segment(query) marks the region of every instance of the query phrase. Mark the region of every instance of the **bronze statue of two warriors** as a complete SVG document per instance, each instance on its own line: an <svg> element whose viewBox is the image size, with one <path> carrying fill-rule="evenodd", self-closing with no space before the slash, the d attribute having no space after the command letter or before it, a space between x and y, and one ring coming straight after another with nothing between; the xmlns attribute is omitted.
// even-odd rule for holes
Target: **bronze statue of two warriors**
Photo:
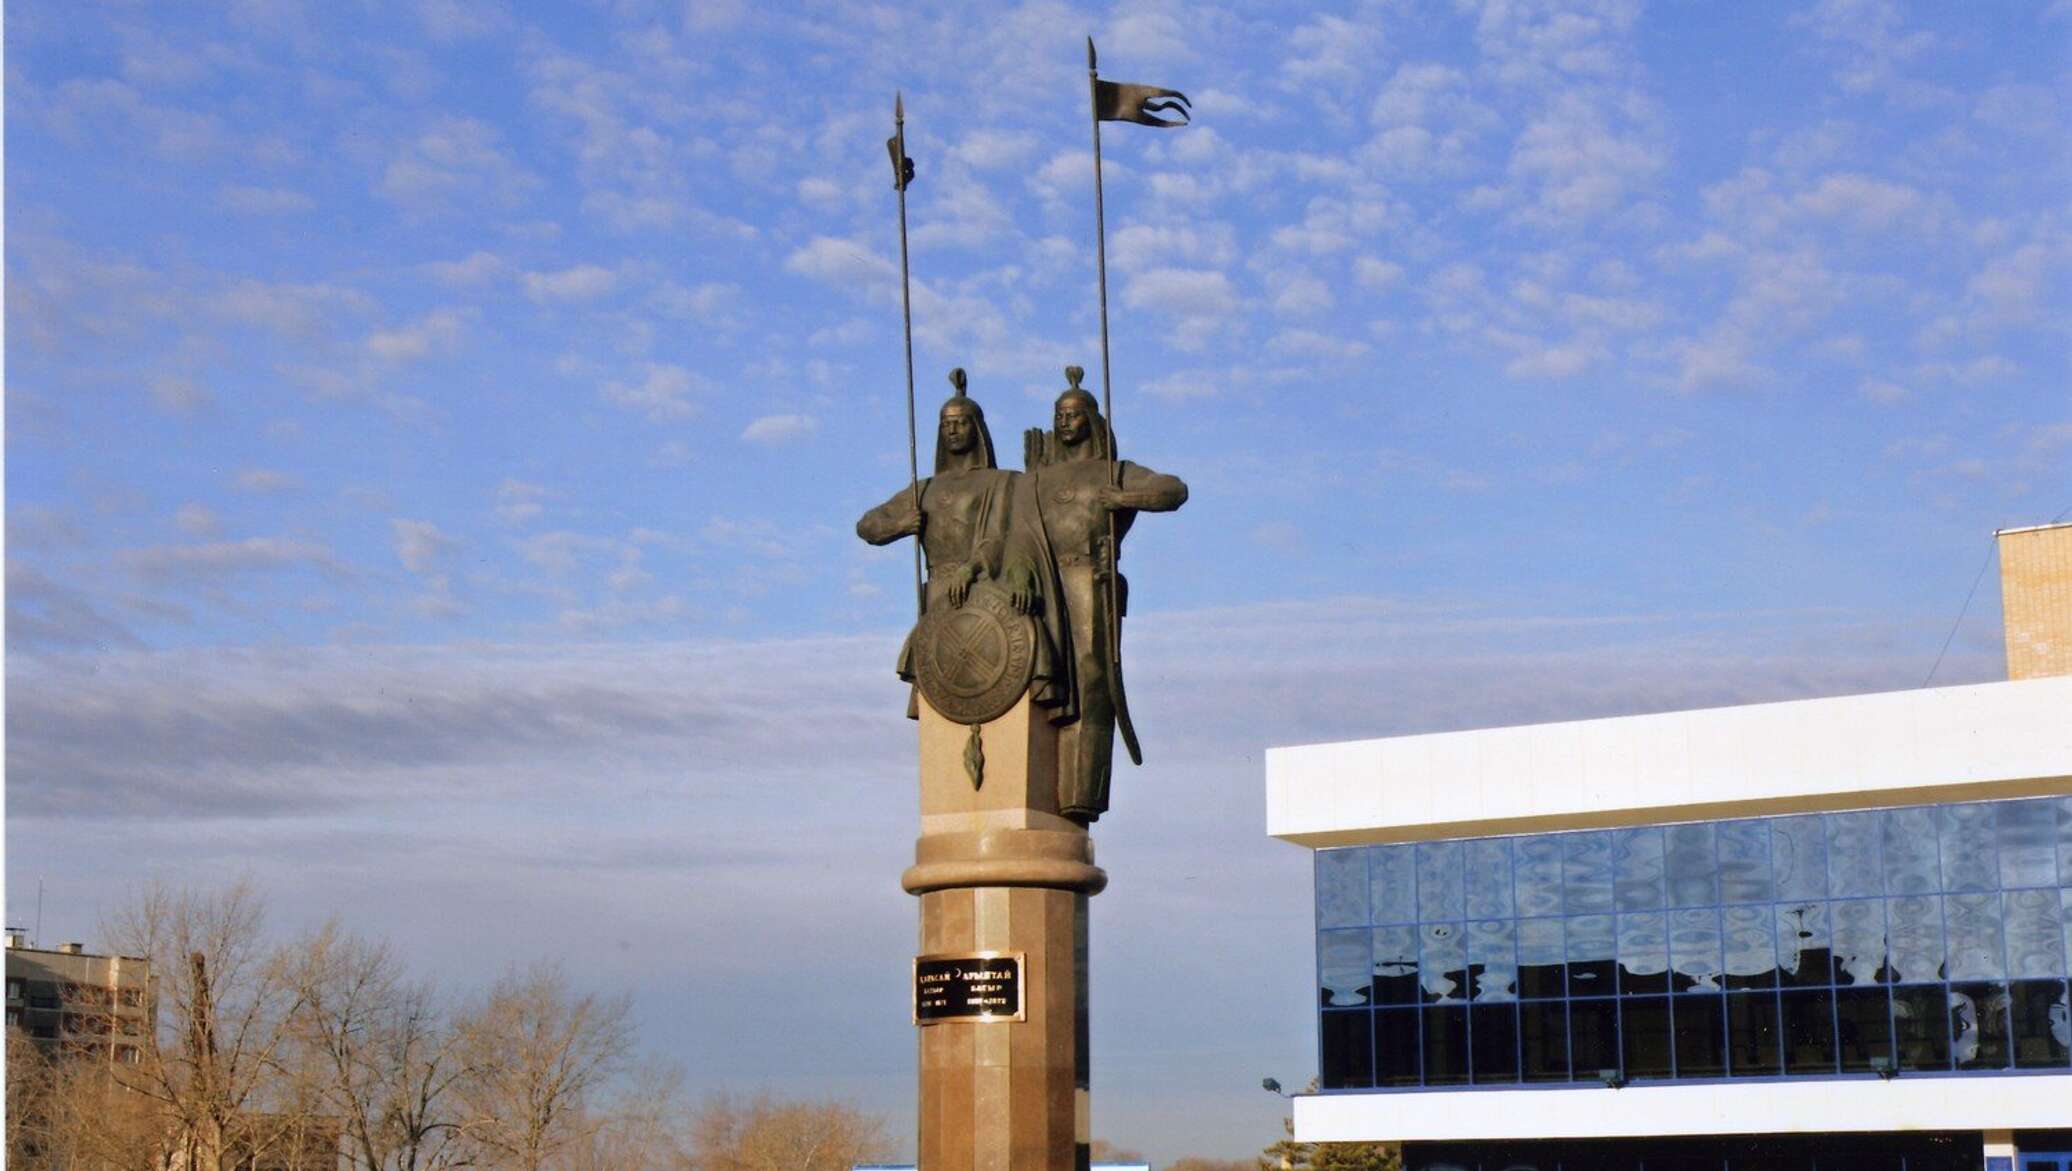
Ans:
<svg viewBox="0 0 2072 1171"><path fill-rule="evenodd" d="M1135 756L1120 670L1118 625L1127 607L1127 584L1116 569L1122 541L1139 511L1170 512L1185 503L1189 491L1181 480L1117 458L1113 436L1094 396L1079 386L1081 370L1067 368L1068 387L1056 400L1052 428L1025 434L1025 472L1000 470L982 409L964 393L960 370L951 376L959 391L940 410L933 474L866 513L857 523L858 535L875 546L918 534L928 566L922 618L902 649L897 670L949 718L975 725L992 718L1026 691L1059 729L1058 811L1085 825L1108 809L1114 737L1119 721Z"/></svg>

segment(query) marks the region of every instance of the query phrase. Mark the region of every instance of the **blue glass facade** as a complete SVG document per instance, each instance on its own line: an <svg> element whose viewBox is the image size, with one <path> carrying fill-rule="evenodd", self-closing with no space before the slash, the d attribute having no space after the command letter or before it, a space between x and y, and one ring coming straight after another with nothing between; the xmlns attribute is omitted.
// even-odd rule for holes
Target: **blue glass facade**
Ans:
<svg viewBox="0 0 2072 1171"><path fill-rule="evenodd" d="M2072 1069L2072 798L2044 798L1321 850L1315 856L1321 1088L1347 1090L1901 1073Z"/></svg>

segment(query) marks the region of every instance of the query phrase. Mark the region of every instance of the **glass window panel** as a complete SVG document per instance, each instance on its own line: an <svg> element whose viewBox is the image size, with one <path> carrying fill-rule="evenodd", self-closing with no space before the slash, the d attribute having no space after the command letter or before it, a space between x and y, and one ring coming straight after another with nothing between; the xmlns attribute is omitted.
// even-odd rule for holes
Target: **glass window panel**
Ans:
<svg viewBox="0 0 2072 1171"><path fill-rule="evenodd" d="M2000 896L1994 892L1944 895L1944 915L1948 952L1949 979L1956 981L2003 979L2005 974Z"/></svg>
<svg viewBox="0 0 2072 1171"><path fill-rule="evenodd" d="M2009 1064L2008 1011L2007 985L1999 983L1970 983L1950 986L1949 995L1949 1012L1952 1058L1958 1069L2004 1069Z"/></svg>
<svg viewBox="0 0 2072 1171"><path fill-rule="evenodd" d="M1508 839L1481 839L1466 843L1466 915L1473 920L1512 916L1514 912L1510 843Z"/></svg>
<svg viewBox="0 0 2072 1171"><path fill-rule="evenodd" d="M1603 1071L1618 1072L1620 1060L1617 1003L1614 999L1573 1000L1569 1004L1572 1080L1588 1082L1599 1081Z"/></svg>
<svg viewBox="0 0 2072 1171"><path fill-rule="evenodd" d="M1573 996L1610 995L1615 991L1616 935L1612 915L1594 915L1569 918L1566 925L1569 994Z"/></svg>
<svg viewBox="0 0 2072 1171"><path fill-rule="evenodd" d="M1421 1078L1421 1046L1419 1034L1419 1009L1382 1009L1373 1013L1374 1033L1375 1075L1377 1085L1395 1087L1417 1086Z"/></svg>
<svg viewBox="0 0 2072 1171"><path fill-rule="evenodd" d="M1668 939L1665 913L1659 911L1618 915L1619 990L1623 993L1659 993L1668 991Z"/></svg>
<svg viewBox="0 0 2072 1171"><path fill-rule="evenodd" d="M1676 1065L1676 1075L1680 1078L1713 1078L1727 1076L1727 1061L1725 1043L1725 999L1717 995L1676 997L1672 1008Z"/></svg>
<svg viewBox="0 0 2072 1171"><path fill-rule="evenodd" d="M1613 888L1611 858L1611 836L1608 831L1564 834L1564 909L1569 914L1607 912L1613 909Z"/></svg>
<svg viewBox="0 0 2072 1171"><path fill-rule="evenodd" d="M1836 1065L1834 1039L1833 992L1827 989L1798 989L1784 992L1781 999L1785 1072L1789 1075L1825 1074L1835 1072Z"/></svg>
<svg viewBox="0 0 2072 1171"><path fill-rule="evenodd" d="M1341 1007L1362 1006L1368 1003L1368 987L1370 976L1369 931L1362 929L1321 932L1319 938L1319 960L1321 1004L1325 1007Z"/></svg>
<svg viewBox="0 0 2072 1171"><path fill-rule="evenodd" d="M1461 841L1419 843L1415 849L1419 920L1424 921L1459 919L1464 916L1464 900L1462 859L1463 850Z"/></svg>
<svg viewBox="0 0 2072 1171"><path fill-rule="evenodd" d="M1665 851L1670 906L1675 907L1713 905L1719 902L1718 867L1712 823L1700 823L1668 827Z"/></svg>
<svg viewBox="0 0 2072 1171"><path fill-rule="evenodd" d="M1780 979L1789 986L1825 985L1830 979L1830 943L1826 903L1821 903L1777 905L1776 912Z"/></svg>
<svg viewBox="0 0 2072 1171"><path fill-rule="evenodd" d="M2005 802L1998 809L1998 836L2001 885L2011 887L2056 886L2056 804L2049 799Z"/></svg>
<svg viewBox="0 0 2072 1171"><path fill-rule="evenodd" d="M1665 905L1664 834L1659 826L1615 831L1613 837L1614 895L1617 908L1622 911L1657 910Z"/></svg>
<svg viewBox="0 0 2072 1171"><path fill-rule="evenodd" d="M1516 999L1518 995L1518 967L1516 955L1516 921L1511 919L1484 919L1469 923L1468 957L1470 973L1473 981L1472 996L1476 1001L1499 1001Z"/></svg>
<svg viewBox="0 0 2072 1171"><path fill-rule="evenodd" d="M2002 897L2009 975L2015 979L2060 976L2066 975L2066 953L2063 918L2059 891L2055 889L2031 889L2005 892Z"/></svg>
<svg viewBox="0 0 2072 1171"><path fill-rule="evenodd" d="M1377 924L1407 923L1416 921L1417 909L1414 859L1414 848L1409 845L1389 845L1369 848L1369 885L1373 922Z"/></svg>
<svg viewBox="0 0 2072 1171"><path fill-rule="evenodd" d="M1373 1085L1372 1048L1369 1015L1366 1011L1326 1011L1322 1016L1319 1050L1320 1060L1320 1084L1322 1088L1365 1088Z"/></svg>
<svg viewBox="0 0 2072 1171"><path fill-rule="evenodd" d="M1530 1082L1563 1081L1568 1079L1567 1006L1560 1002L1526 1002L1519 1005L1521 1054L1524 1080Z"/></svg>
<svg viewBox="0 0 2072 1171"><path fill-rule="evenodd" d="M1422 991L1426 1000L1432 1002L1447 1002L1465 1000L1468 995L1464 931L1460 923L1428 923L1420 926L1421 959L1420 974Z"/></svg>
<svg viewBox="0 0 2072 1171"><path fill-rule="evenodd" d="M1513 1004L1475 1004L1470 1008L1471 1060L1472 1080L1477 1083L1512 1083L1519 1080L1519 1047L1517 1006Z"/></svg>
<svg viewBox="0 0 2072 1171"><path fill-rule="evenodd" d="M1898 1067L1904 1070L1946 1070L1950 1065L1949 1042L1950 1013L1948 993L1942 985L1926 987L1898 987L1892 990L1892 1008Z"/></svg>
<svg viewBox="0 0 2072 1171"><path fill-rule="evenodd" d="M1729 989L1774 988L1776 977L1775 923L1771 905L1729 906L1722 910L1725 982Z"/></svg>
<svg viewBox="0 0 2072 1171"><path fill-rule="evenodd" d="M1673 1074L1669 998L1651 997L1621 997L1620 1002L1621 1017L1620 1024L1623 1071L1628 1080L1666 1079Z"/></svg>
<svg viewBox="0 0 2072 1171"><path fill-rule="evenodd" d="M1357 848L1318 850L1315 855L1315 879L1319 927L1335 927L1363 925L1367 924L1365 852Z"/></svg>
<svg viewBox="0 0 2072 1171"><path fill-rule="evenodd" d="M1560 838L1552 834L1518 838L1514 844L1514 887L1517 912L1522 916L1553 915L1563 912L1562 884L1563 850Z"/></svg>
<svg viewBox="0 0 2072 1171"><path fill-rule="evenodd" d="M2072 796L2057 800L2058 882L2060 886L2072 886Z"/></svg>
<svg viewBox="0 0 2072 1171"><path fill-rule="evenodd" d="M1565 961L1563 924L1561 919L1524 919L1518 921L1517 934L1520 996L1531 999L1555 998L1565 995L1563 972Z"/></svg>
<svg viewBox="0 0 2072 1171"><path fill-rule="evenodd" d="M1771 845L1777 898L1783 900L1807 900L1824 898L1828 894L1825 825L1818 815L1770 819Z"/></svg>
<svg viewBox="0 0 2072 1171"><path fill-rule="evenodd" d="M1669 915L1669 942L1673 968L1672 991L1719 992L1723 986L1722 942L1720 912L1713 907L1676 910Z"/></svg>
<svg viewBox="0 0 2072 1171"><path fill-rule="evenodd" d="M1417 1004L1420 999L1420 987L1418 978L1419 932L1414 925L1404 924L1378 928L1373 931L1373 968L1372 997L1376 1004Z"/></svg>
<svg viewBox="0 0 2072 1171"><path fill-rule="evenodd" d="M2068 1001L2066 981L2062 980L2034 980L2016 982L2010 986L2014 1064L2020 1068L2062 1068L2072 1061L2072 1001Z"/></svg>
<svg viewBox="0 0 2072 1171"><path fill-rule="evenodd" d="M1771 993L1752 994L1731 994L1726 998L1727 1010L1729 1072L1730 1076L1772 1076L1782 1072L1777 998Z"/></svg>
<svg viewBox="0 0 2072 1171"><path fill-rule="evenodd" d="M1837 1044L1841 1072L1871 1072L1880 1062L1890 1064L1892 1051L1889 1004L1886 989L1877 986L1844 988L1836 990Z"/></svg>
<svg viewBox="0 0 2072 1171"><path fill-rule="evenodd" d="M1887 899L1889 951L1893 980L1902 983L1917 983L1943 980L1945 961L1941 900L1933 896L1904 896Z"/></svg>
<svg viewBox="0 0 2072 1171"><path fill-rule="evenodd" d="M1885 907L1882 899L1836 901L1830 905L1830 917L1834 982L1839 985L1865 985L1879 982L1885 967Z"/></svg>
<svg viewBox="0 0 2072 1171"><path fill-rule="evenodd" d="M1769 822L1759 819L1718 823L1715 828L1720 870L1721 900L1728 903L1767 902L1776 897L1771 868Z"/></svg>
<svg viewBox="0 0 2072 1171"><path fill-rule="evenodd" d="M1459 1084L1468 1081L1469 1064L1466 1006L1452 1005L1428 1007L1422 1010L1423 1038L1422 1048L1424 1080L1425 1085Z"/></svg>
<svg viewBox="0 0 2072 1171"><path fill-rule="evenodd" d="M1939 889L1940 873L1937 852L1937 829L1932 807L1887 810L1883 814L1884 894L1926 893ZM1879 893L1874 890L1852 890L1835 893ZM1847 816L1876 817L1881 815L1864 814Z"/></svg>
<svg viewBox="0 0 2072 1171"><path fill-rule="evenodd" d="M1943 891L1977 891L1995 889L1999 873L1995 806L1986 802L1934 807L1938 828Z"/></svg>

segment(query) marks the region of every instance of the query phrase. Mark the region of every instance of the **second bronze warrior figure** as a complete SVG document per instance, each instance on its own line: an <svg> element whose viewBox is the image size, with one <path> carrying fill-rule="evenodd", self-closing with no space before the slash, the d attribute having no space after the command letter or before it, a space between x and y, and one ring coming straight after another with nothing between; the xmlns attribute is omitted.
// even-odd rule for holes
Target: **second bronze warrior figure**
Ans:
<svg viewBox="0 0 2072 1171"><path fill-rule="evenodd" d="M1056 400L1051 431L1032 430L1026 434L1025 462L1028 469L1016 498L1019 512L1033 513L1055 571L1065 611L1078 719L1060 732L1058 799L1062 814L1088 824L1108 809L1117 717L1126 718L1119 659L1119 622L1127 608L1127 582L1118 573L1119 544L1140 511L1169 512L1186 503L1189 489L1180 479L1125 461L1116 466L1114 437L1093 395L1080 387L1081 370L1068 367L1068 387ZM1118 572L1113 591L1108 588L1109 572Z"/></svg>

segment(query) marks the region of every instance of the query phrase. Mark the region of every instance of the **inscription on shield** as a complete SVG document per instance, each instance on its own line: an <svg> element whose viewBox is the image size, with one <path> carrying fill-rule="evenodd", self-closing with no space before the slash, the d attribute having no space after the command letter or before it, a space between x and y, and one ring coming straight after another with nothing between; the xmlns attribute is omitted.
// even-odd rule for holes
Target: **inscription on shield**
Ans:
<svg viewBox="0 0 2072 1171"><path fill-rule="evenodd" d="M916 682L931 705L945 717L966 725L984 724L1006 713L1028 688L1033 669L1034 631L1032 619L1016 611L1001 588L990 582L976 584L960 608L939 600L921 620L916 643Z"/></svg>

